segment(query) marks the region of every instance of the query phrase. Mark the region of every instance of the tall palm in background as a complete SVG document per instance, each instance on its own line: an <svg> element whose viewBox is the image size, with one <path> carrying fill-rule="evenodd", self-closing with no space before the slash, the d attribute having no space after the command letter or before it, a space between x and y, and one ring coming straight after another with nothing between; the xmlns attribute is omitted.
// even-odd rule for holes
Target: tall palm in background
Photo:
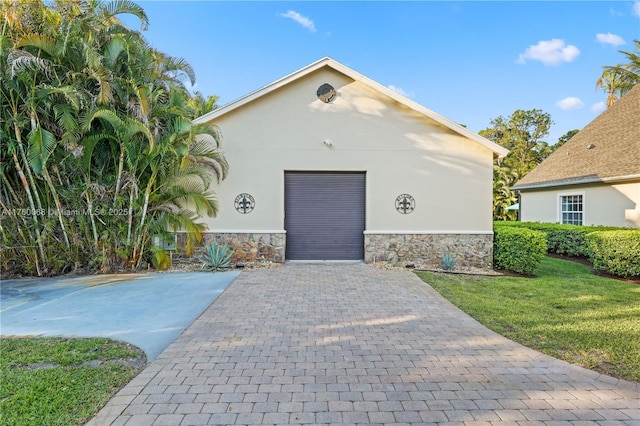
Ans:
<svg viewBox="0 0 640 426"><path fill-rule="evenodd" d="M600 88L607 94L606 103L607 108L611 107L615 101L619 98L622 86L622 78L617 69L605 69L601 75L596 82L596 89Z"/></svg>
<svg viewBox="0 0 640 426"><path fill-rule="evenodd" d="M196 241L204 228L197 222L198 216L215 214L217 209L211 183L226 176L228 166L220 148L220 136L214 127L191 125L199 99L193 99L185 86L195 84L193 69L185 60L166 55L150 47L139 32L127 28L118 18L125 13L138 17L143 30L149 23L141 6L126 0L110 2L72 0L15 2L11 0L1 0L0 45L0 194L2 245L2 270L16 273L44 275L64 272L74 268L89 266L107 271L124 267L139 267L150 258L149 235L165 232L169 226L193 232L190 241Z"/></svg>
<svg viewBox="0 0 640 426"><path fill-rule="evenodd" d="M618 99L626 93L635 85L640 83L640 40L633 40L635 51L619 51L626 57L627 63L613 66L603 66L604 71L596 83L596 88L600 88L607 93L607 107L609 107Z"/></svg>

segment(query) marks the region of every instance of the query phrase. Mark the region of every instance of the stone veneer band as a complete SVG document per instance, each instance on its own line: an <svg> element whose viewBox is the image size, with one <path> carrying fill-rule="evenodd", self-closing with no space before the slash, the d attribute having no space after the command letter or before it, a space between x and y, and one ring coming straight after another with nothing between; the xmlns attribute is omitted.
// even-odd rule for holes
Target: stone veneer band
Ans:
<svg viewBox="0 0 640 426"><path fill-rule="evenodd" d="M493 234L365 234L365 263L386 262L395 265L402 265L413 264L416 269L430 269L439 267L443 256L447 254L451 255L456 261L457 266L461 268L478 268L486 270L492 269L493 246Z"/></svg>
<svg viewBox="0 0 640 426"><path fill-rule="evenodd" d="M386 262L395 265L403 265L412 264L417 268L429 269L438 267L444 255L449 254L456 260L458 268L478 268L488 270L492 269L493 239L492 234L377 234L372 233L364 235L364 259L365 263ZM214 241L218 244L226 244L235 251L235 261L245 261L265 260L282 263L285 259L286 233L211 233L204 233L203 244ZM178 247L185 247L185 235L178 233ZM201 255L201 246L193 256Z"/></svg>

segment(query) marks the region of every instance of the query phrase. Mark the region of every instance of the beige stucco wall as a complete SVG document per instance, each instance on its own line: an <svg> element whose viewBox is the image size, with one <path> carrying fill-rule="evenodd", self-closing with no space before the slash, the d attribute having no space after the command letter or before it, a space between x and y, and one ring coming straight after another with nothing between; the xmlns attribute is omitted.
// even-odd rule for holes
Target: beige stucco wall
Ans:
<svg viewBox="0 0 640 426"><path fill-rule="evenodd" d="M230 164L229 177L215 188L220 204L218 218L207 220L210 231L276 231L284 229L284 171L366 171L366 231L491 232L492 152L476 142L469 140L358 82L325 67L287 86L214 120L223 133L223 148ZM234 198L243 191L252 194L255 199L255 210L248 214L239 214L234 208ZM394 207L395 198L402 193L410 193L416 200L415 212L405 215L399 214ZM324 82L336 88L339 97L327 105L316 98L316 90ZM332 147L324 145L325 140L331 141Z"/></svg>
<svg viewBox="0 0 640 426"><path fill-rule="evenodd" d="M521 221L551 222L555 223L560 222L559 210L560 212L559 197L563 195L583 194L584 225L601 225L625 227L640 228L640 182L633 182L608 185L601 184L559 188L550 190L528 191L521 191Z"/></svg>

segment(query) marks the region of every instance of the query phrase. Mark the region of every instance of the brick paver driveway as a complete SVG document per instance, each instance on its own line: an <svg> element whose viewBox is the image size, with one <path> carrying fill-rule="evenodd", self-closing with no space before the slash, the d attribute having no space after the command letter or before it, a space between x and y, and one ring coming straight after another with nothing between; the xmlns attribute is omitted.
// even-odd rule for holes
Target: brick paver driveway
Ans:
<svg viewBox="0 0 640 426"><path fill-rule="evenodd" d="M496 424L585 425L640 425L640 386L579 368L518 345L492 332L458 310L410 272L379 270L367 265L323 265L289 264L277 269L244 272L171 346L113 398L90 425L320 424L425 424L492 425Z"/></svg>

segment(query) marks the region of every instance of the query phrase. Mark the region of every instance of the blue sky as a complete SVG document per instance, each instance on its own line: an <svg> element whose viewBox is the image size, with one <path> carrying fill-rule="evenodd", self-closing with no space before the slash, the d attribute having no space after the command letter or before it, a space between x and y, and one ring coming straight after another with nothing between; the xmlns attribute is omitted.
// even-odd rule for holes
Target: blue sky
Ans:
<svg viewBox="0 0 640 426"><path fill-rule="evenodd" d="M144 35L154 47L173 56L183 57L194 67L197 78L196 89L206 95L217 94L222 105L259 88L325 56L329 56L367 76L406 95L430 109L477 132L489 126L492 118L511 115L517 109L540 109L550 114L555 123L547 140L552 143L569 130L584 127L602 111L605 94L594 89L603 65L613 65L625 60L618 50L633 50L633 39L640 39L640 1L482 2L363 2L266 2L164 1L137 1L147 12L151 23Z"/></svg>

